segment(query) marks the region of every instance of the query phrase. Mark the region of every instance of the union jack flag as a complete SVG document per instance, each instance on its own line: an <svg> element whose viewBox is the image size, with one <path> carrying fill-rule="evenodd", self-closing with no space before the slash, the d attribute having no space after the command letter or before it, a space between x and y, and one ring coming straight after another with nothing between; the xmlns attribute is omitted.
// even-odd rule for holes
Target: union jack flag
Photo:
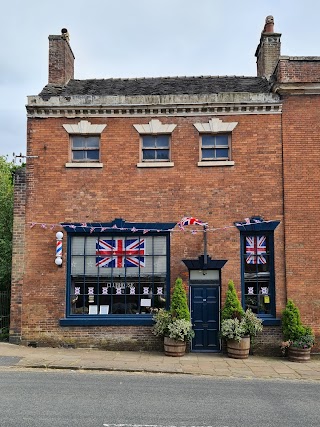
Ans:
<svg viewBox="0 0 320 427"><path fill-rule="evenodd" d="M178 225L182 230L184 226L191 225L200 225L205 226L208 224L196 218L192 217L183 217L179 223L178 224Z"/></svg>
<svg viewBox="0 0 320 427"><path fill-rule="evenodd" d="M113 267L117 268L128 267L145 267L145 239L135 239L115 238L117 239L105 240L96 240L96 266L101 267Z"/></svg>
<svg viewBox="0 0 320 427"><path fill-rule="evenodd" d="M247 264L266 264L267 261L265 256L263 256L267 253L266 248L266 236L247 236L246 239L246 253L247 257L246 260Z"/></svg>

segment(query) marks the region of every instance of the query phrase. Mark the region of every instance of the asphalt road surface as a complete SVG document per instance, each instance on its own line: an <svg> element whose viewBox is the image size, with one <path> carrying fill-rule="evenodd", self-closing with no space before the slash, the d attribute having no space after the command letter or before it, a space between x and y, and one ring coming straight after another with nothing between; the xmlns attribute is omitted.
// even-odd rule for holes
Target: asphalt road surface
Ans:
<svg viewBox="0 0 320 427"><path fill-rule="evenodd" d="M217 379L209 377L153 374L92 373L76 371L35 371L1 370L0 375L0 427L7 427L144 427L249 427L296 427L301 426L320 427L320 382L267 380L229 379Z"/></svg>

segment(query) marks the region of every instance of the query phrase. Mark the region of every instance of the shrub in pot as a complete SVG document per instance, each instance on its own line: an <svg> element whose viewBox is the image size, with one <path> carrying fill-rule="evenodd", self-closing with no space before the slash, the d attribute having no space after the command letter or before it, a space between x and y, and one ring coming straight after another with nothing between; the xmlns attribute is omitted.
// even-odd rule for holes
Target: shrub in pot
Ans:
<svg viewBox="0 0 320 427"><path fill-rule="evenodd" d="M228 356L234 358L247 358L249 355L251 339L263 330L262 324L262 320L257 318L257 316L253 313L251 309L247 309L242 317L237 317L222 320L220 333L222 338L226 339L227 343Z"/></svg>
<svg viewBox="0 0 320 427"><path fill-rule="evenodd" d="M225 339L227 343L228 356L235 358L247 358L249 354L251 340L257 333L262 331L262 322L249 308L245 313L242 307L235 288L234 282L231 279L228 283L228 290L226 294L226 298L221 315L221 329L220 333L221 337Z"/></svg>
<svg viewBox="0 0 320 427"><path fill-rule="evenodd" d="M153 316L154 323L153 332L156 336L160 336L164 338L164 346L165 354L169 356L184 356L186 348L186 343L191 340L194 335L194 333L190 319L190 312L188 306L186 293L183 287L183 283L181 277L176 280L172 296L172 299L169 311L160 308Z"/></svg>
<svg viewBox="0 0 320 427"><path fill-rule="evenodd" d="M282 331L284 339L281 346L282 351L284 355L288 355L290 361L305 362L310 360L311 349L315 342L315 337L311 328L303 325L300 315L300 312L298 308L291 299L288 299L286 306L282 314Z"/></svg>

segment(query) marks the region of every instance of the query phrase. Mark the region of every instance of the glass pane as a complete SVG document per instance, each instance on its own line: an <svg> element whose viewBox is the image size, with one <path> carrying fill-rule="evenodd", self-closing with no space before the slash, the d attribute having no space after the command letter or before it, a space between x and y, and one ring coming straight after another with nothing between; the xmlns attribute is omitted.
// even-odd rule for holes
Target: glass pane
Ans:
<svg viewBox="0 0 320 427"><path fill-rule="evenodd" d="M213 147L215 142L215 138L214 135L203 135L202 138L202 146L209 146Z"/></svg>
<svg viewBox="0 0 320 427"><path fill-rule="evenodd" d="M71 314L84 315L88 314L89 311L88 306L87 296L84 295L84 289L82 293L83 286L82 285L81 287L79 283L76 283L75 286L76 293L70 295L70 302ZM81 293L79 293L80 288L81 289Z"/></svg>
<svg viewBox="0 0 320 427"><path fill-rule="evenodd" d="M259 302L258 313L261 314L270 314L271 312L271 303L270 296L268 295L259 295Z"/></svg>
<svg viewBox="0 0 320 427"><path fill-rule="evenodd" d="M157 255L165 255L166 253L166 238L164 237L160 237L158 238L154 238L154 244L153 242L154 248L154 254Z"/></svg>
<svg viewBox="0 0 320 427"><path fill-rule="evenodd" d="M169 147L169 136L167 135L158 135L156 141L156 146L159 148Z"/></svg>
<svg viewBox="0 0 320 427"><path fill-rule="evenodd" d="M145 259L145 267L140 269L141 270L140 274L146 276L144 275L148 275L152 273L157 273L161 274L166 272L166 256L153 256L155 257L150 256L146 256Z"/></svg>
<svg viewBox="0 0 320 427"><path fill-rule="evenodd" d="M87 159L94 160L99 160L99 150L89 150L91 151L87 151Z"/></svg>
<svg viewBox="0 0 320 427"><path fill-rule="evenodd" d="M96 255L96 243L98 239L98 238L94 236L89 236L91 237L86 237L85 247L85 251L86 255Z"/></svg>
<svg viewBox="0 0 320 427"><path fill-rule="evenodd" d="M154 286L154 291L153 306L156 308L165 308L166 302L165 296L166 294L166 288L164 284L162 283L155 283Z"/></svg>
<svg viewBox="0 0 320 427"><path fill-rule="evenodd" d="M216 158L228 158L228 149L223 149L217 148L216 151Z"/></svg>
<svg viewBox="0 0 320 427"><path fill-rule="evenodd" d="M154 272L160 274L164 274L166 271L166 262L167 260L165 256L155 256L154 259Z"/></svg>
<svg viewBox="0 0 320 427"><path fill-rule="evenodd" d="M74 275L83 275L84 273L84 257L82 256L73 256L71 262L71 274Z"/></svg>
<svg viewBox="0 0 320 427"><path fill-rule="evenodd" d="M85 159L85 151L73 151L72 154L73 160L81 160Z"/></svg>
<svg viewBox="0 0 320 427"><path fill-rule="evenodd" d="M169 160L169 150L157 150L157 159L160 160Z"/></svg>
<svg viewBox="0 0 320 427"><path fill-rule="evenodd" d="M202 159L214 159L214 150L212 149L202 149Z"/></svg>
<svg viewBox="0 0 320 427"><path fill-rule="evenodd" d="M89 148L99 148L99 137L96 136L86 137L86 147Z"/></svg>
<svg viewBox="0 0 320 427"><path fill-rule="evenodd" d="M143 144L143 148L152 148L156 146L156 141L155 137L148 135L147 136L143 136L143 140L142 138Z"/></svg>
<svg viewBox="0 0 320 427"><path fill-rule="evenodd" d="M258 297L255 293L255 295L249 294L250 295L245 295L245 310L249 308L256 314L258 313Z"/></svg>
<svg viewBox="0 0 320 427"><path fill-rule="evenodd" d="M85 146L85 138L81 136L73 136L72 139L72 148L84 148Z"/></svg>
<svg viewBox="0 0 320 427"><path fill-rule="evenodd" d="M268 240L268 236L263 236L254 235L250 236L245 236L245 248L246 264L256 265L263 264L267 264L268 260L267 261ZM246 265L245 270L247 271Z"/></svg>
<svg viewBox="0 0 320 427"><path fill-rule="evenodd" d="M97 276L98 274L98 269L96 265L96 257L94 256L86 256L85 259L85 274L88 276Z"/></svg>
<svg viewBox="0 0 320 427"><path fill-rule="evenodd" d="M216 135L216 145L219 146L228 146L228 135Z"/></svg>
<svg viewBox="0 0 320 427"><path fill-rule="evenodd" d="M84 253L84 251L85 237L76 236L78 237L72 237L72 254L75 255L83 255Z"/></svg>
<svg viewBox="0 0 320 427"><path fill-rule="evenodd" d="M156 156L156 150L144 150L143 153L143 160L155 160Z"/></svg>

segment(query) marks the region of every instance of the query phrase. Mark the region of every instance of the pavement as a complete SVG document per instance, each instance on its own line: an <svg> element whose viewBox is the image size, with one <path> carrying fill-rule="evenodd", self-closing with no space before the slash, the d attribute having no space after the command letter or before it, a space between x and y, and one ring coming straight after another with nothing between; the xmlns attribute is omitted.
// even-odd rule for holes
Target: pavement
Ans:
<svg viewBox="0 0 320 427"><path fill-rule="evenodd" d="M33 368L44 369L60 369L75 370L154 373L177 374L202 375L220 378L276 379L305 380L320 381L320 355L311 356L311 361L303 363L291 362L283 357L271 357L251 356L247 359L240 360L228 358L227 355L214 353L188 353L182 357L169 357L157 352L108 351L95 349L79 348L66 348L30 347L0 342L0 370Z"/></svg>

